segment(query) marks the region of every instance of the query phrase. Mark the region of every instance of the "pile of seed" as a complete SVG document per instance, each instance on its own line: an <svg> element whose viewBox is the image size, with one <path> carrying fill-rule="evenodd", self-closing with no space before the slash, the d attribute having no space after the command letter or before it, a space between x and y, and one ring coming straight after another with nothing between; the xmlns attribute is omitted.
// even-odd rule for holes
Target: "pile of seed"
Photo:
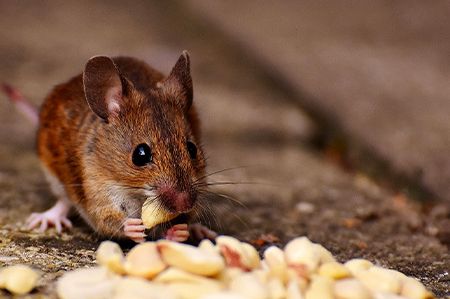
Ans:
<svg viewBox="0 0 450 299"><path fill-rule="evenodd" d="M67 273L58 281L57 290L59 297L63 299L93 298L136 299L144 298L179 299L303 299L396 299L407 298L416 299L435 298L420 282L397 271L382 268L362 259L354 259L342 264L337 262L328 250L304 237L297 238L289 242L283 250L274 246L267 248L264 252L262 261L255 247L228 236L219 236L214 244L208 240L202 241L198 247L164 240L143 243L133 248L125 258L118 244L109 241L103 242L97 250L98 267L81 269Z"/></svg>

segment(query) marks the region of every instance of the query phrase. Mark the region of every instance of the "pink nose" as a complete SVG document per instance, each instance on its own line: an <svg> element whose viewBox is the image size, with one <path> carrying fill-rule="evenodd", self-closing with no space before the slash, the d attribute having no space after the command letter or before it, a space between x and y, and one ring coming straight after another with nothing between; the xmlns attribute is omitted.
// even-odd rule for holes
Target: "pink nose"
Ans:
<svg viewBox="0 0 450 299"><path fill-rule="evenodd" d="M187 212L188 210L192 208L192 203L187 192L178 192L173 188L165 186L161 186L159 189L160 195L160 199L163 203L165 205L171 210L179 213L183 212Z"/></svg>
<svg viewBox="0 0 450 299"><path fill-rule="evenodd" d="M191 207L191 205L189 201L188 194L185 192L180 192L182 193L178 193L175 195L174 204L175 209L177 212L181 212L189 210Z"/></svg>

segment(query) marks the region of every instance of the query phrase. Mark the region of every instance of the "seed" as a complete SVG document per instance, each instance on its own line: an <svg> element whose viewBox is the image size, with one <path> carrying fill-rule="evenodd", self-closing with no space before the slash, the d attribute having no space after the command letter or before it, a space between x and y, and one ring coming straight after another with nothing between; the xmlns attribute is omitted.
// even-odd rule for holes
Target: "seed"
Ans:
<svg viewBox="0 0 450 299"><path fill-rule="evenodd" d="M255 274L250 272L247 272L242 274L235 277L231 282L229 287L231 291L233 291L243 295L249 299L268 299L268 290L266 286L259 279Z"/></svg>
<svg viewBox="0 0 450 299"><path fill-rule="evenodd" d="M143 203L141 217L146 228L152 228L157 225L161 223L169 221L179 215L175 213L170 213L165 209L161 207L157 201L152 200L148 200Z"/></svg>
<svg viewBox="0 0 450 299"><path fill-rule="evenodd" d="M216 238L216 243L223 256L228 267L237 267L242 269L246 271L253 269L254 265L260 263L258 255L256 262L255 259L254 252L249 250L248 246L244 246L240 241L235 238L227 236L220 236Z"/></svg>
<svg viewBox="0 0 450 299"><path fill-rule="evenodd" d="M40 275L35 271L29 267L25 265L13 265L5 268L1 270L0 275L0 287L4 288L14 294L21 295L29 293L36 285L38 279Z"/></svg>
<svg viewBox="0 0 450 299"><path fill-rule="evenodd" d="M334 293L337 299L372 299L372 296L368 288L367 288L359 281L355 279L344 279L337 281L334 285Z"/></svg>
<svg viewBox="0 0 450 299"><path fill-rule="evenodd" d="M303 297L300 289L298 284L297 284L296 280L290 280L287 285L286 292L286 299L303 299Z"/></svg>
<svg viewBox="0 0 450 299"><path fill-rule="evenodd" d="M161 259L158 252L156 242L146 242L136 246L130 251L126 257L124 266L126 273L130 275L137 276L145 278L152 278L166 268L166 266Z"/></svg>
<svg viewBox="0 0 450 299"><path fill-rule="evenodd" d="M203 250L193 246L164 240L160 240L157 245L163 259L167 264L198 275L210 276L218 274L225 266L224 260L219 253L208 250Z"/></svg>
<svg viewBox="0 0 450 299"><path fill-rule="evenodd" d="M166 287L170 290L176 293L178 299L197 299L212 293L216 293L222 291L222 288L215 284L200 284L185 282L174 282L166 285Z"/></svg>
<svg viewBox="0 0 450 299"><path fill-rule="evenodd" d="M103 241L100 245L96 252L96 259L98 264L104 266L110 270L119 274L125 274L124 265L124 258L123 253L120 247L117 243L110 241Z"/></svg>
<svg viewBox="0 0 450 299"><path fill-rule="evenodd" d="M321 245L319 244L313 244L315 248L316 251L318 251L320 258L320 263L336 262L334 261L336 261L331 252Z"/></svg>
<svg viewBox="0 0 450 299"><path fill-rule="evenodd" d="M188 283L203 284L213 284L219 288L221 287L221 283L219 281L190 273L180 269L172 267L170 267L155 277L153 281L161 283L184 282Z"/></svg>
<svg viewBox="0 0 450 299"><path fill-rule="evenodd" d="M204 251L206 251L214 253L219 253L219 251L213 243L208 239L204 239L199 243L198 248Z"/></svg>
<svg viewBox="0 0 450 299"><path fill-rule="evenodd" d="M255 248L251 245L247 243L241 241L241 245L244 253L245 258L244 259L244 264L250 269L255 269L259 267L261 262L259 255Z"/></svg>
<svg viewBox="0 0 450 299"><path fill-rule="evenodd" d="M322 276L314 275L312 279L312 281L308 289L305 294L305 299L332 299L334 298L333 293L333 286L332 282L333 281L328 278Z"/></svg>
<svg viewBox="0 0 450 299"><path fill-rule="evenodd" d="M224 284L227 285L237 276L242 274L243 272L244 271L240 268L232 267L234 268L226 268L221 271L216 277L216 278Z"/></svg>
<svg viewBox="0 0 450 299"><path fill-rule="evenodd" d="M277 277L282 281L285 282L287 281L287 266L284 255L283 251L279 248L275 246L271 246L265 250L264 253L264 260L268 267L272 276Z"/></svg>
<svg viewBox="0 0 450 299"><path fill-rule="evenodd" d="M350 271L343 265L337 262L327 262L329 263L322 264L319 269L318 271L319 275L325 276L332 279L341 279L347 277L351 275Z"/></svg>
<svg viewBox="0 0 450 299"><path fill-rule="evenodd" d="M376 266L364 271L357 272L356 276L364 285L370 289L375 292L383 292L395 294L399 293L401 287L401 283L399 278L397 274L393 271Z"/></svg>
<svg viewBox="0 0 450 299"><path fill-rule="evenodd" d="M348 268L352 274L353 275L355 276L358 272L362 271L367 270L373 266L373 265L370 261L363 259L353 259L348 261L343 265Z"/></svg>
<svg viewBox="0 0 450 299"><path fill-rule="evenodd" d="M114 288L117 283L120 279L120 277L110 272L106 269L101 267L96 267L94 268L80 269L67 273L58 280L57 285L57 293L60 299L106 299L113 298Z"/></svg>
<svg viewBox="0 0 450 299"><path fill-rule="evenodd" d="M260 282L264 284L268 283L270 274L268 270L265 270L260 268L252 271L253 274L258 278Z"/></svg>
<svg viewBox="0 0 450 299"><path fill-rule="evenodd" d="M401 291L401 295L411 299L425 299L434 298L433 294L426 290L422 283L415 279L410 277L408 277L403 280L403 285Z"/></svg>
<svg viewBox="0 0 450 299"><path fill-rule="evenodd" d="M276 278L271 278L268 283L267 285L269 290L270 298L273 299L282 299L286 297L286 290L283 284L280 279Z"/></svg>
<svg viewBox="0 0 450 299"><path fill-rule="evenodd" d="M136 277L125 277L118 281L114 291L114 299L145 299L149 298L156 299L174 299L178 298L176 294L165 286L160 284L154 283L142 278Z"/></svg>
<svg viewBox="0 0 450 299"><path fill-rule="evenodd" d="M222 291L224 292L220 292L209 294L205 296L201 297L201 299L247 299L247 298L238 293L227 291Z"/></svg>
<svg viewBox="0 0 450 299"><path fill-rule="evenodd" d="M321 259L321 255L316 249L317 249L311 241L305 237L301 237L293 240L289 242L286 246L284 250L285 256L287 263L290 267L301 266L306 266L307 273L312 273L316 270L319 265Z"/></svg>

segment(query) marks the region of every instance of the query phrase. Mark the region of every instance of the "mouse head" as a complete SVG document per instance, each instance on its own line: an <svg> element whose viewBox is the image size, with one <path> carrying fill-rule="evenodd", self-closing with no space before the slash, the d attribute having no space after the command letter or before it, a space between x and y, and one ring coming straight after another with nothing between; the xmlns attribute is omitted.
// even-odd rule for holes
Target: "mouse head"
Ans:
<svg viewBox="0 0 450 299"><path fill-rule="evenodd" d="M92 137L86 146L87 155L86 162L90 169L100 169L91 174L96 181L97 186L111 197L113 202L131 217L139 215L142 202L148 199L157 200L161 207L172 212L182 213L192 209L200 191L199 184L204 183L205 161L204 154L200 144L198 123L193 105L193 90L190 72L190 61L187 52L183 52L168 77L157 82L149 79L155 72L143 63L131 58L121 58L113 59L103 56L92 57L88 62L83 73L83 82L86 99L94 115Z"/></svg>

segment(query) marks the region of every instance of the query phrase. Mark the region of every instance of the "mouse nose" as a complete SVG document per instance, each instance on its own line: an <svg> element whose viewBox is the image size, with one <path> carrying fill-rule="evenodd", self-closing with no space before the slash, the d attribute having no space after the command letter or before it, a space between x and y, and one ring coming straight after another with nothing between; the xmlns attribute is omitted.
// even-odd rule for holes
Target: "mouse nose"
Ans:
<svg viewBox="0 0 450 299"><path fill-rule="evenodd" d="M160 197L159 195L161 201L169 210L174 212L181 213L189 211L193 206L193 201L189 193L185 191L180 192L171 187L163 186L159 188Z"/></svg>
<svg viewBox="0 0 450 299"><path fill-rule="evenodd" d="M174 207L177 212L181 212L189 210L191 207L192 209L192 205L189 201L189 197L187 193L187 192L176 193L174 200Z"/></svg>

